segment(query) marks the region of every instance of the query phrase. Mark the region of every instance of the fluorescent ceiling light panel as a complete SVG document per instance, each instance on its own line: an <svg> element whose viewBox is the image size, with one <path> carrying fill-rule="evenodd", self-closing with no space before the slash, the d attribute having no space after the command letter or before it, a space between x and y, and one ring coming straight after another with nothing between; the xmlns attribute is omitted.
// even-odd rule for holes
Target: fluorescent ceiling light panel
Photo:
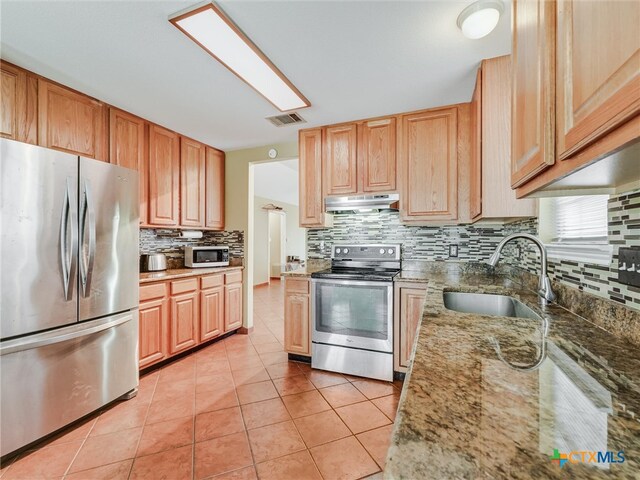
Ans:
<svg viewBox="0 0 640 480"><path fill-rule="evenodd" d="M284 111L309 107L310 103L277 68L225 14L214 3L208 3L185 13L178 14L170 18L170 22L263 96L279 110Z"/></svg>

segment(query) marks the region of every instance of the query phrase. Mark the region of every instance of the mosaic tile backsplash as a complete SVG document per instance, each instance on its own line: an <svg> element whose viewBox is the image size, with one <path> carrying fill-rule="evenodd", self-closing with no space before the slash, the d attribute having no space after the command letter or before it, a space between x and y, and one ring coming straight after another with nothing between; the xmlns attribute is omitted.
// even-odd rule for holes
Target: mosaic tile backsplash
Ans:
<svg viewBox="0 0 640 480"><path fill-rule="evenodd" d="M139 254L156 253L164 253L167 257L168 268L180 268L184 267L184 246L204 246L225 245L229 246L230 252L230 257L237 258L244 258L244 232L239 230L229 231L205 231L202 238L196 240L192 239L180 238L180 230L170 229L140 229Z"/></svg>
<svg viewBox="0 0 640 480"><path fill-rule="evenodd" d="M327 229L308 229L307 234L308 259L330 259L331 246L336 243L400 243L403 247L402 260L417 260L455 262L481 262L487 260L504 237L517 232L538 234L538 220L534 218L507 224L426 227L401 225L398 212L382 212L378 213L344 214L334 215L334 227ZM617 280L618 246L640 246L640 190L610 198L608 207L609 225L609 242L614 245L613 259L609 266L600 266L581 262L549 260L549 273L552 279L574 288L626 305L640 311L640 289L620 284ZM530 242L512 242L504 248L501 262L537 273L539 269L538 251ZM449 247L452 243L458 245L458 257L449 257Z"/></svg>

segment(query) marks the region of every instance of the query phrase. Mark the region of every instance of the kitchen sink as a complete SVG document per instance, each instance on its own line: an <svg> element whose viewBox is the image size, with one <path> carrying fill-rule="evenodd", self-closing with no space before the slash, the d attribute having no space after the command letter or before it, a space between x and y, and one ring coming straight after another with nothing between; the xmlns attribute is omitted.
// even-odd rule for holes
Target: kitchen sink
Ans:
<svg viewBox="0 0 640 480"><path fill-rule="evenodd" d="M444 304L447 309L464 313L473 313L483 315L523 318L541 320L540 316L530 308L518 300L512 297L503 295L456 292L444 292L443 295Z"/></svg>

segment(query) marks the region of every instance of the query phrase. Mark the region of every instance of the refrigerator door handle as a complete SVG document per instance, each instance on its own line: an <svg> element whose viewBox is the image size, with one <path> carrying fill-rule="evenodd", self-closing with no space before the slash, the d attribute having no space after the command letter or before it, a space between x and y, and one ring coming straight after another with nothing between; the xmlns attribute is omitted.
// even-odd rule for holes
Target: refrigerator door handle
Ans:
<svg viewBox="0 0 640 480"><path fill-rule="evenodd" d="M69 328L65 329L65 332L51 331L41 333L3 342L0 346L0 356L53 344L59 343L91 335L120 325L133 319L132 312L128 312L109 318L108 321L87 327L86 325L75 325Z"/></svg>
<svg viewBox="0 0 640 480"><path fill-rule="evenodd" d="M67 177L66 184L65 193L62 210L60 228L60 256L63 280L63 285L65 300L70 301L73 297L73 285L72 280L75 279L78 242L77 221L74 205L72 202L73 194L71 183L71 177ZM71 236L71 247L69 250L69 229Z"/></svg>
<svg viewBox="0 0 640 480"><path fill-rule="evenodd" d="M84 179L84 195L82 216L81 229L81 236L83 244L82 248L81 281L84 297L90 297L92 275L96 250L96 227L95 212L93 204L90 181ZM88 243L86 250L87 256L85 265L85 239L87 228L88 221Z"/></svg>

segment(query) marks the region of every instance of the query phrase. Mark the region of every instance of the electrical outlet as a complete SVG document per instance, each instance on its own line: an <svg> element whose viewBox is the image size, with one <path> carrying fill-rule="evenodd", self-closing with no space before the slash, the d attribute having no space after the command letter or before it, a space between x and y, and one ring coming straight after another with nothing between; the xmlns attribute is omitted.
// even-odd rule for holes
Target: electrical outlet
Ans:
<svg viewBox="0 0 640 480"><path fill-rule="evenodd" d="M640 287L640 248L628 248L620 247L618 254L618 279L620 283L631 286Z"/></svg>
<svg viewBox="0 0 640 480"><path fill-rule="evenodd" d="M450 244L449 247L449 257L458 257L458 245L456 244Z"/></svg>

